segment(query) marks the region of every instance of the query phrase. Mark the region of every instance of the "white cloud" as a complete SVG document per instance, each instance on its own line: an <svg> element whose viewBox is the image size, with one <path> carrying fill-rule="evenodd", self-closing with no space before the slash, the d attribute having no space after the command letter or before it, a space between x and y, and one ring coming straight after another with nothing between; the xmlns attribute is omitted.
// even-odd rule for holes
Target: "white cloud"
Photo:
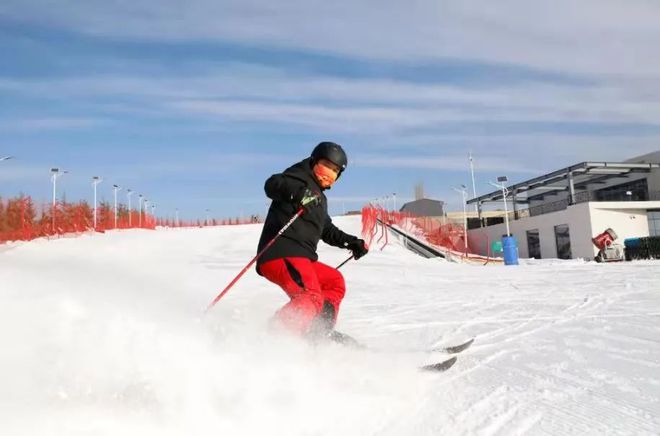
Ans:
<svg viewBox="0 0 660 436"><path fill-rule="evenodd" d="M461 172L466 170L468 166L467 156L458 156L432 155L420 156L400 155L390 154L386 156L372 155L359 155L354 158L354 166L359 167L392 168L426 169L441 170ZM521 161L515 157L501 158L493 157L492 154L479 159L479 170L491 172L500 171L505 171L509 173L517 173L528 174L541 173L541 170Z"/></svg>
<svg viewBox="0 0 660 436"><path fill-rule="evenodd" d="M590 85L552 84L531 81L519 83L475 87L384 79L349 79L314 75L293 77L284 70L243 65L231 65L225 69L177 78L165 73L155 77L129 76L74 77L46 80L0 80L0 87L10 92L51 99L66 99L73 102L83 99L101 100L105 108L152 115L179 115L186 113L233 120L300 124L317 128L352 132L366 130L388 132L449 122L485 121L526 122L657 123L660 118L660 80L628 81L604 81ZM123 107L116 102L118 98L126 100Z"/></svg>
<svg viewBox="0 0 660 436"><path fill-rule="evenodd" d="M500 1L326 2L303 0L282 2L193 0L184 4L173 1L87 1L5 0L0 7L0 15L23 21L53 24L75 32L104 37L164 41L216 41L254 44L263 48L277 47L371 59L387 59L408 67L449 58L511 65L585 76L587 80L579 84L526 81L461 86L387 79L343 78L242 64L226 64L215 70L211 61L195 74L177 77L164 70L154 75L92 76L44 80L0 79L0 91L75 104L83 102L110 115L103 119L83 115L59 118L34 115L0 122L2 130L77 129L108 123L114 114L133 114L181 119L194 129L199 121L222 128L233 121L291 126L307 132L331 132L352 137L365 154L376 148L392 150L392 155L381 161L374 159L367 165L457 170L466 164L456 158L398 159L401 149L429 152L474 148L483 158L478 161L484 170L534 172L583 159L587 155L617 159L658 148L658 134L631 131L613 134L563 134L553 131L470 130L470 123L546 123L657 124L660 119L660 57L656 56L660 32L660 4L654 1L562 0L552 2ZM175 163L152 170L159 172L186 172L199 162ZM494 158L500 149L520 159L514 166Z"/></svg>
<svg viewBox="0 0 660 436"><path fill-rule="evenodd" d="M436 150L462 153L469 148L487 158L503 152L519 160L511 171L532 172L549 169L587 159L618 160L658 148L660 141L659 127L645 131L632 128L617 132L616 125L608 132L563 133L552 127L535 127L527 123L595 123L606 129L612 123L656 123L660 116L660 92L610 83L585 87L529 82L478 88L378 79L343 79L321 76L287 77L284 70L240 65L220 71L180 78L165 75L153 78L133 76L0 81L0 87L12 92L58 100L91 102L117 124L125 114L181 120L180 124L190 130L238 128L236 122L252 125L293 126L300 131L328 134L346 134L358 149L365 153L375 149L390 150L395 157L404 148L407 152L428 153ZM4 121L6 128L81 128L99 120L87 118L73 119L51 119L36 117L24 120ZM396 160L399 167L453 169L464 168L462 157L460 162L445 160ZM166 170L182 173L199 164L197 159L188 164L173 162L174 167L154 168L160 175ZM510 168L509 163L487 160L482 169L497 171ZM540 149L543 157L538 164L529 166L523 162L538 162ZM391 165L390 157L380 165Z"/></svg>
<svg viewBox="0 0 660 436"><path fill-rule="evenodd" d="M74 31L115 38L160 40L205 40L244 43L267 47L291 48L359 57L408 61L427 61L446 57L525 66L562 72L607 75L647 76L660 74L660 59L657 55L657 42L660 38L660 3L650 0L565 0L547 1L505 0L494 2L471 0L418 0L411 2L365 0L351 1L290 0L274 2L263 0L190 0L184 4L175 0L142 1L62 0L54 3L47 0L5 0L0 8L0 13L15 19L58 25Z"/></svg>

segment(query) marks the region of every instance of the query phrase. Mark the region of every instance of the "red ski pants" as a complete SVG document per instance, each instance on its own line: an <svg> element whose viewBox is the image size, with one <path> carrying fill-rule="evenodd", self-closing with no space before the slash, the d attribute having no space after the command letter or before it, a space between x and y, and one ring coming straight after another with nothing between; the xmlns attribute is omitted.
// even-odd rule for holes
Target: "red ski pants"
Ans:
<svg viewBox="0 0 660 436"><path fill-rule="evenodd" d="M315 319L320 316L322 312L329 317L330 328L335 324L340 304L345 294L345 283L342 275L338 270L320 262L301 257L287 257L266 262L259 267L260 273L270 281L280 286L291 300L277 312L275 317L286 329L298 334L303 335L308 332Z"/></svg>

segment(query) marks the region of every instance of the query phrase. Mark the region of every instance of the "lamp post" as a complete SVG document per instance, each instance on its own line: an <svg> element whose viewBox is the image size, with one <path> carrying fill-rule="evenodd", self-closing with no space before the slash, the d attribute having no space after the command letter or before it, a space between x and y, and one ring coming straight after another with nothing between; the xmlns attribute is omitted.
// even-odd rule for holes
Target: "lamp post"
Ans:
<svg viewBox="0 0 660 436"><path fill-rule="evenodd" d="M393 211L396 212L396 193L392 193L393 203Z"/></svg>
<svg viewBox="0 0 660 436"><path fill-rule="evenodd" d="M470 150L469 155L469 159L471 175L473 191L473 198L477 198L476 187L474 172L474 169L472 153ZM475 204L475 210L478 214L479 212L479 208L478 204Z"/></svg>
<svg viewBox="0 0 660 436"><path fill-rule="evenodd" d="M148 199L145 198L144 201L144 223L147 227L149 224L149 203Z"/></svg>
<svg viewBox="0 0 660 436"><path fill-rule="evenodd" d="M506 198L509 192L505 185L508 180L506 176L501 176L497 178L498 185L491 182L488 183L501 189L504 203L505 217L507 235L503 239L503 247L504 265L518 265L518 250L516 238L511 235L509 224L507 204Z"/></svg>
<svg viewBox="0 0 660 436"><path fill-rule="evenodd" d="M117 226L118 217L117 208L117 194L120 189L121 191L121 187L115 184L113 185L114 203L114 227L116 230Z"/></svg>
<svg viewBox="0 0 660 436"><path fill-rule="evenodd" d="M503 200L504 204L505 218L507 237L511 235L510 231L508 215L507 201L506 197L509 195L509 190L505 187L505 183L509 180L506 176L501 176L497 178L498 184L492 182L488 182L493 186L502 190Z"/></svg>
<svg viewBox="0 0 660 436"><path fill-rule="evenodd" d="M138 225L140 229L142 226L142 206L144 199L142 194L139 194L139 225Z"/></svg>
<svg viewBox="0 0 660 436"><path fill-rule="evenodd" d="M69 172L58 168L51 168L51 178L53 187L52 206L52 229L55 233L55 221L56 199L56 192L57 178Z"/></svg>
<svg viewBox="0 0 660 436"><path fill-rule="evenodd" d="M131 226L131 217L132 213L131 204L131 197L133 193L134 192L130 189L127 189L128 210L128 223L129 229Z"/></svg>
<svg viewBox="0 0 660 436"><path fill-rule="evenodd" d="M457 192L461 194L463 207L463 214L464 236L464 247L466 256L468 251L467 228L467 218L466 205L468 195L466 186L462 184L459 188L452 188Z"/></svg>
<svg viewBox="0 0 660 436"><path fill-rule="evenodd" d="M92 179L92 183L94 195L94 199L93 220L93 226L95 230L97 227L97 185L102 182L102 178L98 176L94 176Z"/></svg>

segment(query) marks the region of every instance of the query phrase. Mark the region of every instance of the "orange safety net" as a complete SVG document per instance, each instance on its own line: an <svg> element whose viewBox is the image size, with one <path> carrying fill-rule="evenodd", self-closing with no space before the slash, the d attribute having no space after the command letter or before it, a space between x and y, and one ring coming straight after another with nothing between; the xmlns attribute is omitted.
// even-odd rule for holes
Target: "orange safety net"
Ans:
<svg viewBox="0 0 660 436"><path fill-rule="evenodd" d="M463 226L448 222L441 217L419 217L408 213L386 210L380 207L369 205L362 209L362 237L369 245L376 244L382 249L388 244L386 226L394 226L408 234L441 250L448 256L483 258L488 260L490 253L489 241L486 232L470 232L466 239L466 233Z"/></svg>
<svg viewBox="0 0 660 436"><path fill-rule="evenodd" d="M214 219L189 221L159 218L145 211L130 210L123 204L117 205L117 219L115 223L114 206L108 203L100 203L97 209L96 226L94 226L94 209L86 202L71 203L61 202L36 207L31 198L26 196L19 197L6 200L0 199L0 244L11 241L27 241L42 237L55 237L60 235L81 233L90 231L103 232L110 230L135 228L152 229L159 227L200 227L222 225L235 225L262 222L258 216L243 218Z"/></svg>

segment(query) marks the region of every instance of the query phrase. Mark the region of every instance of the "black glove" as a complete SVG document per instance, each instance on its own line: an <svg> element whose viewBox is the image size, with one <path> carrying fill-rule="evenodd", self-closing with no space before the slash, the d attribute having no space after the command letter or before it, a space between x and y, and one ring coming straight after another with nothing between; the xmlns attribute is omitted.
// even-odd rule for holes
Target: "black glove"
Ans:
<svg viewBox="0 0 660 436"><path fill-rule="evenodd" d="M303 187L293 196L292 201L296 204L308 211L313 208L320 204L320 194L311 190L307 187Z"/></svg>
<svg viewBox="0 0 660 436"><path fill-rule="evenodd" d="M368 253L368 247L364 240L356 238L352 241L345 244L345 247L353 253L353 258L356 260L362 257Z"/></svg>

